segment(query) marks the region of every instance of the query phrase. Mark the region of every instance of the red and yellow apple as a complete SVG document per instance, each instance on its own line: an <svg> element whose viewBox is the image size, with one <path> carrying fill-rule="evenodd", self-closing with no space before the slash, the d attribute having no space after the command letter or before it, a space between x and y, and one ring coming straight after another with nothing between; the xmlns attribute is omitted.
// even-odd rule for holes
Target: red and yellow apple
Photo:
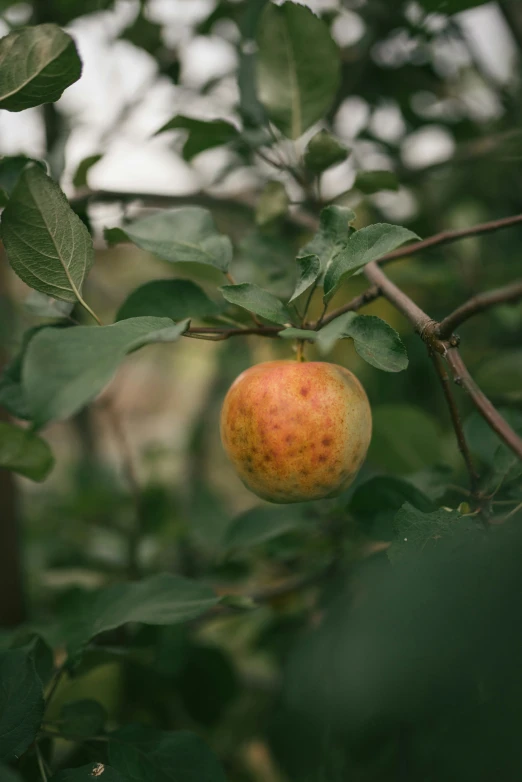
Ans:
<svg viewBox="0 0 522 782"><path fill-rule="evenodd" d="M370 405L363 387L354 375L345 368L331 363L280 360L258 364L243 372L231 386L225 398L221 415L221 436L224 447L242 482L259 497L275 503L293 503L336 496L349 486L363 463L370 442L372 425Z"/></svg>

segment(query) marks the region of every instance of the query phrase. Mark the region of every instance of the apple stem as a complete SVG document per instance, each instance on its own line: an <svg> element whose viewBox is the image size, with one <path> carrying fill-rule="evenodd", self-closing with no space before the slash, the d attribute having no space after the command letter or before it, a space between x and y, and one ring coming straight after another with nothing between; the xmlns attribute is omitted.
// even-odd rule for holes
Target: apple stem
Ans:
<svg viewBox="0 0 522 782"><path fill-rule="evenodd" d="M297 342L296 353L296 359L298 362L302 362L306 361L306 359L304 355L304 341L302 340L298 340Z"/></svg>

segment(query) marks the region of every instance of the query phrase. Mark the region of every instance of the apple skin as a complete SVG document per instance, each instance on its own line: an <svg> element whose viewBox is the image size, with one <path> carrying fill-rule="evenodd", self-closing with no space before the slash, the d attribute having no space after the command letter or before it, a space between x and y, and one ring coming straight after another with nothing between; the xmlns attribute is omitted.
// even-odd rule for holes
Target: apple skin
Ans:
<svg viewBox="0 0 522 782"><path fill-rule="evenodd" d="M224 448L243 483L260 498L276 503L294 503L336 496L350 485L364 461L371 438L372 424L370 404L362 385L350 371L340 366L324 362L299 362L292 360L279 360L258 364L245 371L234 381L224 400L221 416L221 437Z"/></svg>

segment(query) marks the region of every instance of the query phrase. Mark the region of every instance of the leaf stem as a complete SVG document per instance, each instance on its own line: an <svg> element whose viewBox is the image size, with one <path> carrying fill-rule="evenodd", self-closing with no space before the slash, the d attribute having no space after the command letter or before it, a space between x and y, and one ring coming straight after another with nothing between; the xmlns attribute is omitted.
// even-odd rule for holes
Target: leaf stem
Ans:
<svg viewBox="0 0 522 782"><path fill-rule="evenodd" d="M47 782L48 778L45 769L42 754L39 746L37 742L35 742L35 750L38 764L41 777L43 782Z"/></svg>
<svg viewBox="0 0 522 782"><path fill-rule="evenodd" d="M100 319L96 314L78 293L77 295L79 303L92 317L95 321L96 321L97 325L102 325L102 323Z"/></svg>

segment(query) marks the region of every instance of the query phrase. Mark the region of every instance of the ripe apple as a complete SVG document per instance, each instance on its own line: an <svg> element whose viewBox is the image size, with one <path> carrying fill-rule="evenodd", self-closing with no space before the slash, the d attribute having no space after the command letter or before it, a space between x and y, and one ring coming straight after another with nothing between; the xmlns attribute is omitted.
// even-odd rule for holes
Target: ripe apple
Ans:
<svg viewBox="0 0 522 782"><path fill-rule="evenodd" d="M370 406L364 389L355 376L345 368L331 363L279 360L258 364L245 371L234 381L225 398L221 415L221 436L223 445L240 478L247 487L261 498L276 503L293 503L335 496L348 487L363 463L371 438L372 423Z"/></svg>

